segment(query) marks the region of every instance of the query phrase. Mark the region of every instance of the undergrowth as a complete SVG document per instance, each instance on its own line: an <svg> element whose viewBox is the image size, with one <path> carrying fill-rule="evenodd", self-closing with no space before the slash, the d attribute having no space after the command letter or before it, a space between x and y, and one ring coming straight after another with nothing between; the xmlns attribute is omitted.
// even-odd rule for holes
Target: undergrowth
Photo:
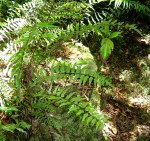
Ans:
<svg viewBox="0 0 150 141"><path fill-rule="evenodd" d="M6 22L0 23L0 40L1 44L0 48L8 53L11 52L11 56L8 60L4 57L1 57L3 61L7 61L9 62L6 69L9 73L7 75L9 79L5 81L12 90L7 93L11 96L7 99L3 90L1 93L1 108L0 106L1 113L0 132L1 140L48 140L72 140L76 139L85 140L103 140L103 136L102 131L105 124L108 120L108 118L99 108L102 96L103 90L108 88L113 87L110 77L101 74L100 71L102 64L107 65L107 61L116 45L115 41L122 39L120 45L124 44L123 36L132 32L137 32L140 36L142 33L134 23L122 21L123 10L128 11L132 10L148 16L150 11L146 4L141 4L140 2L121 0L123 1L102 1L104 2L93 0L88 2L84 1L57 1L59 2L52 1L32 0L21 5L19 4L10 9L8 15ZM98 72L86 67L87 63L82 57L79 61L73 63L69 63L66 61L65 48L66 48L65 43L71 42L74 41L81 42L87 46L94 58L93 62L96 63ZM96 93L100 100L100 102L94 99L93 96ZM7 88L2 84L3 89ZM103 7L99 7L102 3Z"/></svg>

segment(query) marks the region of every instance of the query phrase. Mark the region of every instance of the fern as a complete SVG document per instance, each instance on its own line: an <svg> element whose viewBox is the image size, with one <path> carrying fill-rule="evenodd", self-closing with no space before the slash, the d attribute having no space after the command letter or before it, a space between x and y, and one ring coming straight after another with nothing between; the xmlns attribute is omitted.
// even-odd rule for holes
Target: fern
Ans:
<svg viewBox="0 0 150 141"><path fill-rule="evenodd" d="M89 4L86 4L86 7L87 11L85 12L84 21L87 21L93 23L101 22L101 21L106 19L106 18L109 14L111 12L109 12L111 8L106 1L103 1L99 0L101 1L97 1L93 0L95 1L89 1ZM96 6L99 4L100 4L100 6Z"/></svg>
<svg viewBox="0 0 150 141"><path fill-rule="evenodd" d="M11 62L10 69L13 65L12 73L12 77L15 77L15 83L16 83L18 88L20 89L21 85L21 77L22 65L25 52L26 54L26 49L30 50L30 44L33 43L37 44L36 41L39 38L42 36L44 39L43 41L43 39L39 42L44 42L49 46L51 45L54 47L50 48L50 53L58 47L53 45L54 42L60 42L63 38L63 42L67 41L72 38L80 38L88 36L91 32L94 32L99 35L100 34L101 35L102 34L100 30L104 25L105 24L107 25L108 23L106 22L98 24L92 25L82 25L76 24L75 26L71 24L72 25L69 25L67 29L60 29L56 26L50 24L48 23L42 22L37 24L33 27L31 27L31 31L25 31L25 32L19 39L18 37L19 42L23 42L23 45L19 52L12 56L10 60ZM89 82L90 84L93 80L95 84L93 85L96 85L97 82L105 82L103 78L99 77L98 75L93 73L90 77L90 82ZM73 78L76 80L81 77L80 84L84 83L85 84L88 80L89 75L85 77L76 75L77 76ZM61 68L62 71L66 71L64 70L67 69L68 73L66 76L71 78L74 74L74 71L71 75L71 68L66 68L65 67L65 65L63 65L64 68ZM48 34L47 32L43 34L39 32L39 28L40 29L44 30L44 28L49 28L48 30ZM84 76L84 73L89 73L84 70L80 68L78 68L77 71L78 72L82 71ZM59 71L59 64L56 68L56 74L58 73L57 70ZM36 36L37 33L39 36L40 37ZM35 36L38 38L36 40ZM29 26L28 29L29 30L30 30ZM32 47L34 46L33 44ZM102 86L104 85L103 83Z"/></svg>
<svg viewBox="0 0 150 141"><path fill-rule="evenodd" d="M96 128L102 128L107 120L107 119L103 114L99 114L97 110L93 107L91 102L87 101L85 97L81 96L77 91L77 89L80 89L80 86L97 87L112 86L110 81L106 78L104 76L100 76L99 74L95 72L91 72L91 71L84 68L79 67L76 65L61 63L57 63L59 64L52 64L51 68L49 70L49 75L45 75L40 72L39 73L35 79L32 81L36 83L34 83L30 85L32 90L36 88L34 87L40 86L43 82L42 86L51 84L51 86L45 88L47 89L43 91L44 87L42 90L35 94L33 93L32 95L35 100L33 100L32 104L32 108L36 109L40 107L42 109L34 114L38 119L42 121L46 124L47 124L49 116L43 114L43 110L47 113L51 113L51 118L56 116L57 115L54 111L54 110L57 106L59 109L65 109L61 107L63 107L67 110L69 114L73 113L73 115L75 115L80 118L81 122L86 125L91 126L96 126ZM72 83L76 83L76 89L75 92L71 86ZM64 82L63 81L69 85L60 85ZM62 81L59 83L60 79ZM39 112L42 111L42 113Z"/></svg>
<svg viewBox="0 0 150 141"><path fill-rule="evenodd" d="M9 13L12 18L16 18L17 17L22 18L20 17L27 18L25 19L31 22L31 18L33 20L36 20L38 11L38 9L42 7L44 4L42 0L32 0L31 2L27 2L21 5L19 5L15 7L12 9L10 9Z"/></svg>
<svg viewBox="0 0 150 141"><path fill-rule="evenodd" d="M99 114L97 110L88 102L85 102L85 98L82 97L78 95L78 96L74 93L76 92L71 92L67 94L67 89L65 89L65 90L59 87L57 87L53 90L52 91L51 86L49 90L48 89L49 95L44 96L40 98L39 103L41 103L42 102L43 104L43 100L46 98L49 102L45 103L44 101L44 109L48 112L47 109L50 110L49 105L52 104L56 105L61 108L62 107L68 107L68 113L73 113L78 117L80 117L82 122L87 125L94 126L97 128L101 127L101 129L103 128L104 124L107 120L107 119L103 114ZM37 102L36 104L32 104L35 106L38 104ZM42 118L39 118L37 113L37 117L42 120Z"/></svg>
<svg viewBox="0 0 150 141"><path fill-rule="evenodd" d="M59 132L61 135L62 126L57 124L61 121L62 124L62 120L59 118L57 120L57 116L59 117L59 112L61 111L63 113L67 113L68 115L69 120L76 116L79 120L79 124L81 125L82 124L87 126L91 126L102 129L104 125L105 122L107 122L107 117L101 113L99 113L95 107L94 108L92 102L89 101L77 91L78 88L80 92L80 86L88 85L88 87L92 87L111 86L110 82L103 76L99 76L99 74L95 72L89 72L91 71L84 68L79 67L76 65L61 63L57 63L59 64L52 64L52 65L49 70L49 74L47 75L46 75L40 71L30 84L30 88L28 89L31 89L30 93L31 97L30 99L31 103L31 107L34 109L32 114L34 116L40 121L46 124L48 128L49 127L56 128ZM67 85L61 85L66 79L67 81ZM76 82L76 86L70 85ZM61 80L60 84L59 80Z"/></svg>
<svg viewBox="0 0 150 141"><path fill-rule="evenodd" d="M120 17L122 16L124 12L128 13L128 11L132 11L131 10L135 12L135 11L139 13L137 14L144 14L144 15L149 17L150 13L150 11L149 7L145 4L143 4L137 1L131 0L89 0L89 2L88 7L87 5L88 10L86 14L87 15L89 15L85 17L91 22L95 23L103 20L104 19L110 19L113 13L114 13L115 16L117 12L118 14L118 9L120 12Z"/></svg>
<svg viewBox="0 0 150 141"><path fill-rule="evenodd" d="M106 85L107 86L112 86L110 82L103 76L102 76L95 72L92 72L92 71L85 68L77 67L79 66L73 65L71 68L71 64L67 65L64 63L60 63L56 65L56 67L53 66L50 70L52 76L50 78L52 83L55 79L53 78L61 79L65 79L65 78L69 79L69 80L74 82L78 80L79 81L79 85L83 85L88 84L89 86L93 85L95 87L102 87Z"/></svg>
<svg viewBox="0 0 150 141"><path fill-rule="evenodd" d="M85 98L84 100L81 96L75 96L74 98L73 93L67 94L67 96L65 96L66 92L67 91L61 90L60 90L56 88L54 91L57 93L48 97L50 98L48 99L52 100L52 104L53 102L57 104L61 107L66 105L70 107L69 110L69 112L73 112L76 113L76 116L80 116L81 117L82 115L82 122L84 122L88 125L96 126L96 128L100 127L103 128L104 124L104 120L106 123L106 119L103 114L98 114L98 113L95 109L95 108L91 106L89 102L84 102Z"/></svg>
<svg viewBox="0 0 150 141"><path fill-rule="evenodd" d="M19 52L14 55L10 60L12 64L10 66L12 69L11 75L14 79L15 85L18 91L18 94L21 94L21 91L24 86L22 82L23 72L23 65L24 59L29 48L34 42L32 41L36 40L35 36L38 32L39 34L39 29L44 30L44 28L50 28L47 30L52 32L55 38L49 38L50 43L48 43L48 46L54 44L52 43L60 41L63 37L64 41L64 42L70 39L74 36L76 35L76 37L80 36L82 37L84 33L92 31L96 31L97 28L101 26L102 25L95 25L93 30L92 25L86 26L82 25L79 29L79 24L74 27L75 26L71 25L65 30L65 29L60 30L57 26L52 25L48 23L43 23L41 22L30 28L19 38L17 42L23 42L23 45ZM82 122L87 124L88 125L96 126L96 128L103 127L106 119L101 113L100 115L91 104L90 102L85 102L85 98L72 92L69 92L67 88L62 88L62 86L59 86L55 88L52 87L47 91L48 95L42 94L42 90L41 92L42 96L34 96L38 98L37 99L41 100L45 98L49 101L48 102L44 102L44 108L46 111L46 113L51 113L49 105L55 104L61 107L67 106L69 112L73 112L79 117L80 117ZM111 86L111 83L103 76L99 76L99 74L95 72L90 72L90 71L80 67L74 66L59 63L55 65L54 65L50 68L49 75L50 76L38 74L40 75L36 74L35 80L34 78L33 81L37 82L42 80L47 82L44 85L49 85L48 81L50 81L50 85L51 83L55 83L57 84L59 80L63 80L68 79L71 83L73 82L77 82L79 86L86 85L87 85L100 88L100 87L107 86ZM45 39L49 36L53 37L49 34L44 33L44 36L42 35ZM42 111L38 111L37 115L36 115L39 120L41 114L39 113ZM36 109L34 106L37 104L39 107L43 107L38 105L39 102L35 102L37 103L32 107ZM64 35L66 35L67 32L67 37L64 38ZM45 119L41 118L42 122Z"/></svg>
<svg viewBox="0 0 150 141"><path fill-rule="evenodd" d="M21 74L22 70L22 66L24 58L25 53L29 43L33 38L33 37L36 33L37 32L36 28L33 28L31 31L26 33L21 36L20 41L21 42L23 42L22 48L15 54L10 58L11 63L9 67L10 68L12 68L11 73L11 77L14 78L16 87L17 88L19 93L20 93L21 87L21 79L22 75L21 77L22 73ZM13 68L12 66L13 64Z"/></svg>
<svg viewBox="0 0 150 141"><path fill-rule="evenodd" d="M9 13L12 19L7 19L7 21L6 22L2 24L2 28L0 30L1 35L0 36L0 41L4 41L5 37L6 38L10 40L12 38L10 38L15 32L16 31L24 27L24 26L31 25L36 22L36 20L38 21L37 15L38 11L37 9L41 8L43 5L42 0L38 1L34 0L30 1L32 2L28 2L22 5L20 5L14 8L15 9L10 9L10 13Z"/></svg>
<svg viewBox="0 0 150 141"><path fill-rule="evenodd" d="M122 1L118 0L115 0L115 4L114 2L116 8L122 6L123 6L123 8L131 9L135 9L137 12L142 13L148 15L149 15L150 11L150 8L145 5L140 3L139 1L129 0L120 0Z"/></svg>
<svg viewBox="0 0 150 141"><path fill-rule="evenodd" d="M18 18L14 18L16 19L11 19L10 21L9 19L6 21L7 22L2 24L2 28L0 30L1 35L0 36L0 41L4 41L4 39L10 40L12 35L12 38L14 33L15 35L15 31L19 30L19 29L23 28L23 25L24 27L27 23L26 19Z"/></svg>
<svg viewBox="0 0 150 141"><path fill-rule="evenodd" d="M89 70L79 68L75 69L74 67L70 67L70 65L60 64L59 64L55 66L52 66L53 70L50 70L51 75L47 76L39 75L38 78L39 81L36 81L36 83L32 85L32 87L36 86L42 82L46 82L50 81L51 85L51 87L47 88L46 92L42 91L39 94L41 95L35 94L34 95L35 99L37 96L38 100L38 101L33 102L33 108L40 107L47 112L52 112L53 114L53 107L52 110L49 106L53 104L57 107L66 107L65 110L68 106L68 112L71 113L73 112L77 117L81 118L81 120L84 124L92 126L96 126L96 128L100 127L102 128L107 119L103 114L99 114L97 110L92 106L90 102L86 101L86 99L81 96L74 91L71 90L70 85L65 88L64 88L60 86L59 85L55 87L56 84L58 84L59 80L63 80L67 79L71 82L66 82L69 83L74 83L76 79L77 81L79 86L82 85L88 85L84 83L86 83L86 80L90 88L91 85L93 80L93 86L99 87L102 86L112 86L110 82L104 77L98 75L98 73L92 72L90 74ZM38 119L42 119L46 122L48 121L43 119L45 116L43 114L43 118L37 113L36 115ZM38 105L40 104L41 106Z"/></svg>
<svg viewBox="0 0 150 141"><path fill-rule="evenodd" d="M130 25L113 19L113 15L112 11L117 11L124 3L124 8L133 9L133 7L144 13L142 5L139 6L134 3L125 1L121 1L117 4L118 1L111 1L94 0L90 0L89 3L83 2L76 2L76 1L64 3L65 2L52 3L54 2L46 3L41 1L31 0L33 1L18 6L10 11L10 15L15 19L6 21L3 25L0 30L1 35L0 38L1 41L10 40L16 44L20 43L22 44L18 50L19 51L10 58L11 63L9 67L11 70L11 76L15 93L14 94L19 99L21 107L19 107L23 114L27 115L27 118L38 119L41 125L44 124L53 129L57 129L59 133L63 136L62 131L63 125L58 125L62 118L60 112L70 119L73 117L78 119L78 123L88 127L90 126L102 129L107 119L104 114L100 113L93 105L93 103L88 95L91 90L96 89L101 90L105 87L112 87L111 81L106 77L98 73L85 68L81 65L61 62L57 62L55 51L62 49L62 45L72 39L81 41L86 40L91 44L90 49L93 47L97 51L96 53L101 55L105 60L114 48L113 39L120 35L123 28L132 29L140 33L134 24ZM85 86L87 89L86 93L81 92ZM145 7L145 13L149 10ZM115 3L115 10L113 6L113 2ZM91 41L96 43L94 45L90 42ZM117 15L122 15L121 10L119 14ZM97 43L99 48L95 47ZM101 6L98 10L99 3ZM92 38L88 41L88 37ZM25 105L21 104L25 102Z"/></svg>

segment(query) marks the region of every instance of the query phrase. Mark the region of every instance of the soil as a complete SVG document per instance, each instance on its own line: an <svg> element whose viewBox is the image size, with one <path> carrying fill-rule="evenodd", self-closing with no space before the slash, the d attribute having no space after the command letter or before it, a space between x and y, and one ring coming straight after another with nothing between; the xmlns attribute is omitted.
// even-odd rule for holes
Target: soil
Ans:
<svg viewBox="0 0 150 141"><path fill-rule="evenodd" d="M109 74L107 75L113 76L113 81L114 87L108 91L102 93L103 103L101 103L101 108L109 117L109 122L105 125L104 132L108 141L150 141L150 96L149 89L150 85L149 80L150 72L149 68L150 64L150 60L148 52L146 50L141 53L137 52L140 50L136 49L137 53L132 56L125 54L121 56L125 58L121 60L120 56L117 58L113 59L113 56L108 62L110 67L104 67L103 70L108 70L103 73ZM137 46L141 47L149 48L150 42L148 37L144 44L141 40L136 41ZM144 93L144 90L147 91L147 93Z"/></svg>

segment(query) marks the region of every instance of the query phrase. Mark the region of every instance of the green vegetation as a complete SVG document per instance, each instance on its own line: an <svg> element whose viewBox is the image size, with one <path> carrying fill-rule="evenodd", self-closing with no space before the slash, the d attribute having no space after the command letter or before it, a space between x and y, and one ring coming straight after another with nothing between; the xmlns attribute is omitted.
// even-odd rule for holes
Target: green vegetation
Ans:
<svg viewBox="0 0 150 141"><path fill-rule="evenodd" d="M0 72L1 76L0 85L0 140L5 141L76 141L130 140L135 137L138 140L149 140L149 130L150 126L149 120L150 114L148 113L150 105L146 104L142 101L140 107L133 102L140 97L149 102L149 67L150 61L148 57L149 47L146 43L140 40L149 40L149 33L150 1L120 0L83 0L79 1L59 0L0 0ZM140 124L146 125L145 134L139 133L131 135L135 127ZM112 124L112 131L114 135L110 136L107 132L110 121ZM128 133L127 137L123 136L122 131ZM134 116L132 123L129 123L133 114Z"/></svg>

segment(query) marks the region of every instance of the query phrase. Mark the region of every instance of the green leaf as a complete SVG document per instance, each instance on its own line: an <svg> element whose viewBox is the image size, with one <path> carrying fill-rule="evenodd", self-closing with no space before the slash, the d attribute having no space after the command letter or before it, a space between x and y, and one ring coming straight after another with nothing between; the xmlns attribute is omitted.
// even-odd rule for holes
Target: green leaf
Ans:
<svg viewBox="0 0 150 141"><path fill-rule="evenodd" d="M82 71L85 75L87 75L91 73L91 71L92 70L83 68Z"/></svg>
<svg viewBox="0 0 150 141"><path fill-rule="evenodd" d="M79 102L83 100L83 97L82 99L79 95L78 97L75 97L71 99L71 102Z"/></svg>
<svg viewBox="0 0 150 141"><path fill-rule="evenodd" d="M76 63L76 65L81 65L79 66L85 65L88 63L84 60L78 60Z"/></svg>
<svg viewBox="0 0 150 141"><path fill-rule="evenodd" d="M79 79L81 75L80 74L76 74L74 78L74 81L78 79L78 77Z"/></svg>
<svg viewBox="0 0 150 141"><path fill-rule="evenodd" d="M67 99L67 100L71 98L75 93L76 92L74 92L70 93L69 95L67 95L65 99Z"/></svg>
<svg viewBox="0 0 150 141"><path fill-rule="evenodd" d="M16 118L20 116L19 114L15 114L11 115L11 118Z"/></svg>
<svg viewBox="0 0 150 141"><path fill-rule="evenodd" d="M94 126L96 122L96 119L94 119L91 121L91 125Z"/></svg>
<svg viewBox="0 0 150 141"><path fill-rule="evenodd" d="M80 108L74 105L73 104L69 110L69 112L75 111L79 109Z"/></svg>
<svg viewBox="0 0 150 141"><path fill-rule="evenodd" d="M97 122L96 125L96 129L98 129L101 125L102 123L101 122Z"/></svg>
<svg viewBox="0 0 150 141"><path fill-rule="evenodd" d="M70 66L67 66L66 69L66 73L70 73L71 69Z"/></svg>
<svg viewBox="0 0 150 141"><path fill-rule="evenodd" d="M64 99L64 97L67 92L68 88L64 89L57 93L59 94L60 92L61 97L63 97ZM59 96L59 95L58 94L58 96Z"/></svg>
<svg viewBox="0 0 150 141"><path fill-rule="evenodd" d="M62 99L56 102L57 104L64 103L67 101L64 99Z"/></svg>
<svg viewBox="0 0 150 141"><path fill-rule="evenodd" d="M88 116L88 114L84 114L82 120L82 122L85 121L85 120Z"/></svg>
<svg viewBox="0 0 150 141"><path fill-rule="evenodd" d="M38 31L37 28L34 27L31 32L29 36L30 37L29 41L30 40L36 35L37 36L38 35Z"/></svg>
<svg viewBox="0 0 150 141"><path fill-rule="evenodd" d="M104 86L105 80L106 79L102 76L100 76L98 80L98 87Z"/></svg>
<svg viewBox="0 0 150 141"><path fill-rule="evenodd" d="M3 125L1 128L2 130L7 131L13 132L16 128L16 125L14 124L5 124L7 125Z"/></svg>
<svg viewBox="0 0 150 141"><path fill-rule="evenodd" d="M72 80L74 79L75 82L74 75L75 74L71 74L70 76L69 74L69 79Z"/></svg>
<svg viewBox="0 0 150 141"><path fill-rule="evenodd" d="M21 87L21 78L20 74L15 77L15 82L17 89L20 89Z"/></svg>
<svg viewBox="0 0 150 141"><path fill-rule="evenodd" d="M89 84L90 86L93 80L93 77L90 77L89 80Z"/></svg>
<svg viewBox="0 0 150 141"><path fill-rule="evenodd" d="M76 115L77 116L81 115L81 114L85 112L83 110L79 110Z"/></svg>
<svg viewBox="0 0 150 141"><path fill-rule="evenodd" d="M109 33L109 25L105 25L104 32L107 37Z"/></svg>
<svg viewBox="0 0 150 141"><path fill-rule="evenodd" d="M58 64L56 67L56 73L59 73L60 72L59 68L60 70L60 66Z"/></svg>
<svg viewBox="0 0 150 141"><path fill-rule="evenodd" d="M19 62L18 65L17 63L13 69L12 69L11 74L12 78L15 74L19 73L21 65L20 64Z"/></svg>
<svg viewBox="0 0 150 141"><path fill-rule="evenodd" d="M57 34L55 33L46 33L42 36L45 38L49 39L53 39L57 38Z"/></svg>
<svg viewBox="0 0 150 141"><path fill-rule="evenodd" d="M60 71L61 73L65 73L65 64L62 64L61 68L60 66Z"/></svg>
<svg viewBox="0 0 150 141"><path fill-rule="evenodd" d="M10 106L8 107L0 107L0 111L7 111L5 112L12 111L18 111L18 109L14 106Z"/></svg>
<svg viewBox="0 0 150 141"><path fill-rule="evenodd" d="M53 92L55 95L59 89L59 85L58 87L57 85Z"/></svg>
<svg viewBox="0 0 150 141"><path fill-rule="evenodd" d="M111 39L116 37L121 33L119 32L114 32L108 37Z"/></svg>
<svg viewBox="0 0 150 141"><path fill-rule="evenodd" d="M105 61L110 53L111 55L111 51L114 47L114 43L108 38L104 38L103 40L102 38L101 45L100 52L102 56L102 57Z"/></svg>
<svg viewBox="0 0 150 141"><path fill-rule="evenodd" d="M82 102L84 103L80 103L79 106L82 106L80 107L85 108L88 104L89 106L89 102Z"/></svg>
<svg viewBox="0 0 150 141"><path fill-rule="evenodd" d="M96 77L94 80L94 86L96 87L97 86L97 82L98 78Z"/></svg>
<svg viewBox="0 0 150 141"><path fill-rule="evenodd" d="M17 130L21 132L26 133L22 128L16 128Z"/></svg>
<svg viewBox="0 0 150 141"><path fill-rule="evenodd" d="M89 123L89 121L90 123L92 119L93 119L91 115L90 118L89 116L87 120L86 121L88 126Z"/></svg>
<svg viewBox="0 0 150 141"><path fill-rule="evenodd" d="M0 22L0 26L4 25L2 24L4 23Z"/></svg>
<svg viewBox="0 0 150 141"><path fill-rule="evenodd" d="M61 104L60 103L60 107L72 104L70 102L66 102Z"/></svg>
<svg viewBox="0 0 150 141"><path fill-rule="evenodd" d="M41 22L37 24L37 27L43 27L56 28L57 26L52 25L49 23L45 22Z"/></svg>
<svg viewBox="0 0 150 141"><path fill-rule="evenodd" d="M58 97L54 96L52 96L48 97L52 100L60 99Z"/></svg>
<svg viewBox="0 0 150 141"><path fill-rule="evenodd" d="M86 107L86 111L88 111L88 112L92 109L93 109L90 105Z"/></svg>
<svg viewBox="0 0 150 141"><path fill-rule="evenodd" d="M51 94L52 92L52 86L51 84L48 90L48 94Z"/></svg>
<svg viewBox="0 0 150 141"><path fill-rule="evenodd" d="M83 84L84 86L87 81L89 77L87 76L85 76L83 82Z"/></svg>
<svg viewBox="0 0 150 141"><path fill-rule="evenodd" d="M18 124L20 124L22 128L27 129L28 129L32 126L23 121L22 121Z"/></svg>

